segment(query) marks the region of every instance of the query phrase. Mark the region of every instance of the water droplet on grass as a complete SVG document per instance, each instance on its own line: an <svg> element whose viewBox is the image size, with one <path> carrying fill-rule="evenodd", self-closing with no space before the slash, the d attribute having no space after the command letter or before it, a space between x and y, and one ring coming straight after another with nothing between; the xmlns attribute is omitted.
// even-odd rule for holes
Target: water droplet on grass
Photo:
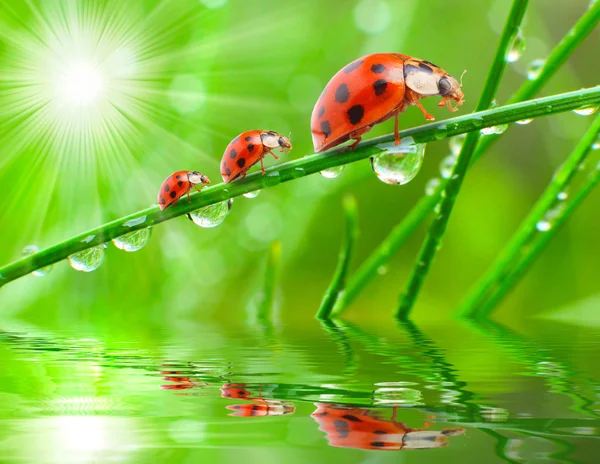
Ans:
<svg viewBox="0 0 600 464"><path fill-rule="evenodd" d="M445 179L450 178L454 167L457 161L457 156L451 155L447 155L441 162L439 167L440 169L441 177Z"/></svg>
<svg viewBox="0 0 600 464"><path fill-rule="evenodd" d="M197 225L201 227L208 228L216 227L222 223L228 215L231 208L231 201L224 201L201 208L188 214L188 217Z"/></svg>
<svg viewBox="0 0 600 464"><path fill-rule="evenodd" d="M533 119L522 119L524 120L520 120L516 121L516 124L522 125L526 125L532 122Z"/></svg>
<svg viewBox="0 0 600 464"><path fill-rule="evenodd" d="M542 69L545 64L545 60L543 59L534 59L529 65L527 71L527 77L529 80L533 80L537 78L540 74Z"/></svg>
<svg viewBox="0 0 600 464"><path fill-rule="evenodd" d="M244 193L243 196L250 199L255 198L260 194L261 190L259 189L260 190L256 190Z"/></svg>
<svg viewBox="0 0 600 464"><path fill-rule="evenodd" d="M445 125L437 128L434 133L434 137L438 140L442 140L446 138L447 138L447 132L448 134L447 128Z"/></svg>
<svg viewBox="0 0 600 464"><path fill-rule="evenodd" d="M378 148L384 149L382 153L371 157L371 163L373 171L382 182L393 185L402 185L411 181L418 173L422 166L426 145L422 144L407 143L406 141L395 147L393 142L378 145Z"/></svg>
<svg viewBox="0 0 600 464"><path fill-rule="evenodd" d="M568 197L568 193L566 192L561 192L557 194L557 199L563 201L567 199Z"/></svg>
<svg viewBox="0 0 600 464"><path fill-rule="evenodd" d="M467 134L460 134L458 135L450 138L449 141L449 146L451 153L455 155L459 155L465 140Z"/></svg>
<svg viewBox="0 0 600 464"><path fill-rule="evenodd" d="M589 107L585 108L581 108L573 110L573 112L579 115L584 116L588 116L593 114L597 111L598 107Z"/></svg>
<svg viewBox="0 0 600 464"><path fill-rule="evenodd" d="M485 135L500 134L504 133L507 129L508 128L508 124L503 124L499 125L496 125L481 129L481 133Z"/></svg>
<svg viewBox="0 0 600 464"><path fill-rule="evenodd" d="M545 232L551 229L552 228L552 224L548 221L544 219L545 220L538 221L536 224L536 229L541 232Z"/></svg>
<svg viewBox="0 0 600 464"><path fill-rule="evenodd" d="M150 227L142 229L120 236L112 240L112 241L115 246L120 249L129 252L133 252L137 251L141 249L148 243L151 233L151 228Z"/></svg>
<svg viewBox="0 0 600 464"><path fill-rule="evenodd" d="M428 196L433 196L436 191L440 185L442 181L438 178L432 178L426 183L425 190L425 194Z"/></svg>
<svg viewBox="0 0 600 464"><path fill-rule="evenodd" d="M506 58L507 62L512 63L518 61L521 57L526 47L526 43L520 30L517 30L516 34L513 36L511 44L507 52Z"/></svg>
<svg viewBox="0 0 600 464"><path fill-rule="evenodd" d="M40 248L36 245L29 245L23 248L22 253L23 257L30 256L39 252ZM31 273L36 276L40 277L47 276L52 270L54 265L50 265L36 270Z"/></svg>
<svg viewBox="0 0 600 464"><path fill-rule="evenodd" d="M105 253L105 248L103 244L99 246L93 247L73 254L68 257L69 262L72 268L79 271L86 272L91 272L99 268L104 261Z"/></svg>
<svg viewBox="0 0 600 464"><path fill-rule="evenodd" d="M338 177L344 169L345 165L340 165L342 166L338 166L330 168L320 171L320 174L324 177L329 179Z"/></svg>
<svg viewBox="0 0 600 464"><path fill-rule="evenodd" d="M148 217L144 215L144 216L127 221L124 224L123 222L123 226L127 227L131 227L136 226L145 222L147 218Z"/></svg>

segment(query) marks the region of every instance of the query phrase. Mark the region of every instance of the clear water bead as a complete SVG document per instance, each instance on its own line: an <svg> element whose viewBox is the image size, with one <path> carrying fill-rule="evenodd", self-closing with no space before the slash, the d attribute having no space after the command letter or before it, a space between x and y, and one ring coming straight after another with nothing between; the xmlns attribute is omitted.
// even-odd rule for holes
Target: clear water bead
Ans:
<svg viewBox="0 0 600 464"><path fill-rule="evenodd" d="M520 30L517 30L517 33L513 37L512 42L507 52L506 58L507 62L512 63L518 61L521 57L524 51L526 46L525 41L522 34Z"/></svg>
<svg viewBox="0 0 600 464"><path fill-rule="evenodd" d="M527 71L527 78L530 80L534 80L540 75L541 71L545 64L545 60L541 59L534 59L529 65Z"/></svg>
<svg viewBox="0 0 600 464"><path fill-rule="evenodd" d="M557 194L557 199L563 201L567 199L568 197L568 193L566 192L561 192Z"/></svg>
<svg viewBox="0 0 600 464"><path fill-rule="evenodd" d="M371 165L373 170L379 179L386 184L397 185L402 185L411 181L418 173L422 167L426 145L424 144L416 144L411 140L409 141L405 140L402 144L395 146L393 142L377 145L378 148L383 149L382 153L371 157Z"/></svg>
<svg viewBox="0 0 600 464"><path fill-rule="evenodd" d="M335 178L339 176L346 166L343 165L339 166L333 167L319 172L321 175L326 178Z"/></svg>
<svg viewBox="0 0 600 464"><path fill-rule="evenodd" d="M426 184L425 189L425 193L427 196L431 196L435 194L436 191L441 184L441 180L438 178L431 178Z"/></svg>
<svg viewBox="0 0 600 464"><path fill-rule="evenodd" d="M441 176L442 178L447 179L452 175L452 172L457 162L458 157L453 155L447 155L441 162L439 167Z"/></svg>
<svg viewBox="0 0 600 464"><path fill-rule="evenodd" d="M579 115L584 116L588 116L593 114L597 111L598 107L590 107L586 108L581 108L573 110L573 112Z"/></svg>
<svg viewBox="0 0 600 464"><path fill-rule="evenodd" d="M232 202L230 200L221 202L201 208L190 213L188 216L195 224L201 227L208 228L216 227L222 223L230 212Z"/></svg>
<svg viewBox="0 0 600 464"><path fill-rule="evenodd" d="M113 244L118 248L125 251L129 252L133 252L137 251L141 249L148 243L151 233L151 228L149 227L128 233L112 240Z"/></svg>
<svg viewBox="0 0 600 464"><path fill-rule="evenodd" d="M481 133L485 135L501 134L505 132L508 128L508 124L500 124L502 125L498 125L485 128L481 129Z"/></svg>
<svg viewBox="0 0 600 464"><path fill-rule="evenodd" d="M552 226L551 222L548 221L544 219L545 220L538 221L536 224L536 229L541 232L545 232L550 230L552 227Z"/></svg>
<svg viewBox="0 0 600 464"><path fill-rule="evenodd" d="M255 198L260 194L261 190L259 189L260 190L256 190L244 193L243 196L250 199Z"/></svg>
<svg viewBox="0 0 600 464"><path fill-rule="evenodd" d="M22 253L23 257L27 257L39 252L40 248L35 245L29 245L23 248ZM46 276L53 270L53 265L50 265L36 270L31 273L34 275L40 277Z"/></svg>
<svg viewBox="0 0 600 464"><path fill-rule="evenodd" d="M516 124L522 125L526 125L532 122L533 119L522 119L524 120L520 120L516 121Z"/></svg>
<svg viewBox="0 0 600 464"><path fill-rule="evenodd" d="M459 155L467 135L466 133L464 134L460 134L449 139L449 146L451 153L458 156Z"/></svg>
<svg viewBox="0 0 600 464"><path fill-rule="evenodd" d="M68 258L70 264L73 269L84 272L91 272L99 268L103 262L105 257L105 249L104 245L100 245L79 252L71 255Z"/></svg>

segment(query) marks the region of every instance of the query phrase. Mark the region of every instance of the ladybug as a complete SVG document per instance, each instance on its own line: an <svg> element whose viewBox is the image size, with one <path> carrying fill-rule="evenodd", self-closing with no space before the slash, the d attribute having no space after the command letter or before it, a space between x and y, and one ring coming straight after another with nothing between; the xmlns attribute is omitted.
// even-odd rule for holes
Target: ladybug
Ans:
<svg viewBox="0 0 600 464"><path fill-rule="evenodd" d="M375 125L395 116L394 136L396 146L400 143L398 131L398 115L408 107L414 105L418 106L428 120L435 120L434 116L428 113L419 100L429 96L442 96L439 107L447 106L450 111L458 111L451 106L451 100L457 101L457 107L463 103L462 84L444 70L431 62L405 55L392 53L378 53L365 56L350 63L333 76L319 98L313 110L311 120L311 129L315 152L321 152L336 146L348 140L355 140L347 149L351 150L360 142L362 135L369 131Z"/></svg>
<svg viewBox="0 0 600 464"><path fill-rule="evenodd" d="M447 428L440 431L430 431L408 427L405 423L395 421L396 407L391 421L379 418L369 409L349 406L315 403L317 410L311 415L320 425L319 429L326 433L329 444L335 447L375 450L426 449L437 448L447 446L447 437L465 434L465 428Z"/></svg>
<svg viewBox="0 0 600 464"><path fill-rule="evenodd" d="M158 193L158 203L162 211L170 205L175 205L179 198L187 194L188 196L188 201L190 201L189 193L192 188L200 191L203 186L210 183L208 177L196 171L190 171L185 170L175 172L165 179ZM196 187L200 184L201 188Z"/></svg>
<svg viewBox="0 0 600 464"><path fill-rule="evenodd" d="M260 161L263 174L265 173L263 161L264 156L269 153L276 159L280 159L271 151L276 148L280 148L281 152L288 152L293 148L289 139L274 131L252 130L243 133L234 138L227 147L223 156L221 163L221 174L225 183L229 183L239 177L244 178L250 167Z"/></svg>
<svg viewBox="0 0 600 464"><path fill-rule="evenodd" d="M273 399L267 399L263 398L259 390L258 396L254 395L247 389L245 384L227 383L220 390L223 398L230 398L243 399L253 402L251 403L229 405L225 408L233 412L228 416L245 417L253 417L276 416L292 414L295 412L295 407L292 402Z"/></svg>

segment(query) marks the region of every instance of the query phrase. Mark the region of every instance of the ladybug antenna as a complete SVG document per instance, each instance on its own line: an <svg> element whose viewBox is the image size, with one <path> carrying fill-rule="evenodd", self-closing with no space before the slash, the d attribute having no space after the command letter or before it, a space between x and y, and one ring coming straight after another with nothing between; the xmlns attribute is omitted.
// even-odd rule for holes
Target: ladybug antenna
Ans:
<svg viewBox="0 0 600 464"><path fill-rule="evenodd" d="M463 82L462 82L464 74L468 71L466 70L465 69L461 75L460 80L460 87L464 86L463 85Z"/></svg>

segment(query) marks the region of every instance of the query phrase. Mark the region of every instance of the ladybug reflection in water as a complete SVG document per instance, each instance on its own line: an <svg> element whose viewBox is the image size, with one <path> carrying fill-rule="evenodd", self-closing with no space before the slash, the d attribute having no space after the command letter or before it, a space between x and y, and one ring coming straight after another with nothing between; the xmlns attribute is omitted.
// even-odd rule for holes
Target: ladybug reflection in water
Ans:
<svg viewBox="0 0 600 464"><path fill-rule="evenodd" d="M160 374L163 375L162 380L168 381L173 383L165 384L161 385L161 389L168 390L184 390L191 389L197 386L202 385L192 381L190 377L185 376L185 373L178 371L161 371Z"/></svg>
<svg viewBox="0 0 600 464"><path fill-rule="evenodd" d="M465 434L465 428L449 428L439 431L410 428L405 423L395 421L396 407L391 420L387 420L376 417L373 410L347 406L316 403L317 409L311 416L320 424L319 429L326 433L327 439L330 445L336 447L372 450L430 449L443 447L448 445L447 438Z"/></svg>
<svg viewBox="0 0 600 464"><path fill-rule="evenodd" d="M233 411L229 416L246 417L278 416L292 414L296 411L293 402L274 399L267 399L263 398L259 390L257 395L251 393L246 387L247 384L241 383L227 383L221 388L222 398L242 399L252 401L252 403L237 404L225 406L227 409Z"/></svg>
<svg viewBox="0 0 600 464"><path fill-rule="evenodd" d="M406 55L391 53L377 53L360 58L347 65L334 75L325 88L314 107L311 119L311 128L315 152L320 152L336 146L348 140L355 140L347 149L353 149L359 142L363 134L371 130L374 125L395 117L394 133L397 146L400 142L398 127L398 115L410 106L417 105L428 121L435 119L424 107L419 100L429 96L442 96L439 107L446 106L452 113L458 109L451 106L451 101L457 101L457 106L462 104L464 96L459 82L440 67L428 61Z"/></svg>

